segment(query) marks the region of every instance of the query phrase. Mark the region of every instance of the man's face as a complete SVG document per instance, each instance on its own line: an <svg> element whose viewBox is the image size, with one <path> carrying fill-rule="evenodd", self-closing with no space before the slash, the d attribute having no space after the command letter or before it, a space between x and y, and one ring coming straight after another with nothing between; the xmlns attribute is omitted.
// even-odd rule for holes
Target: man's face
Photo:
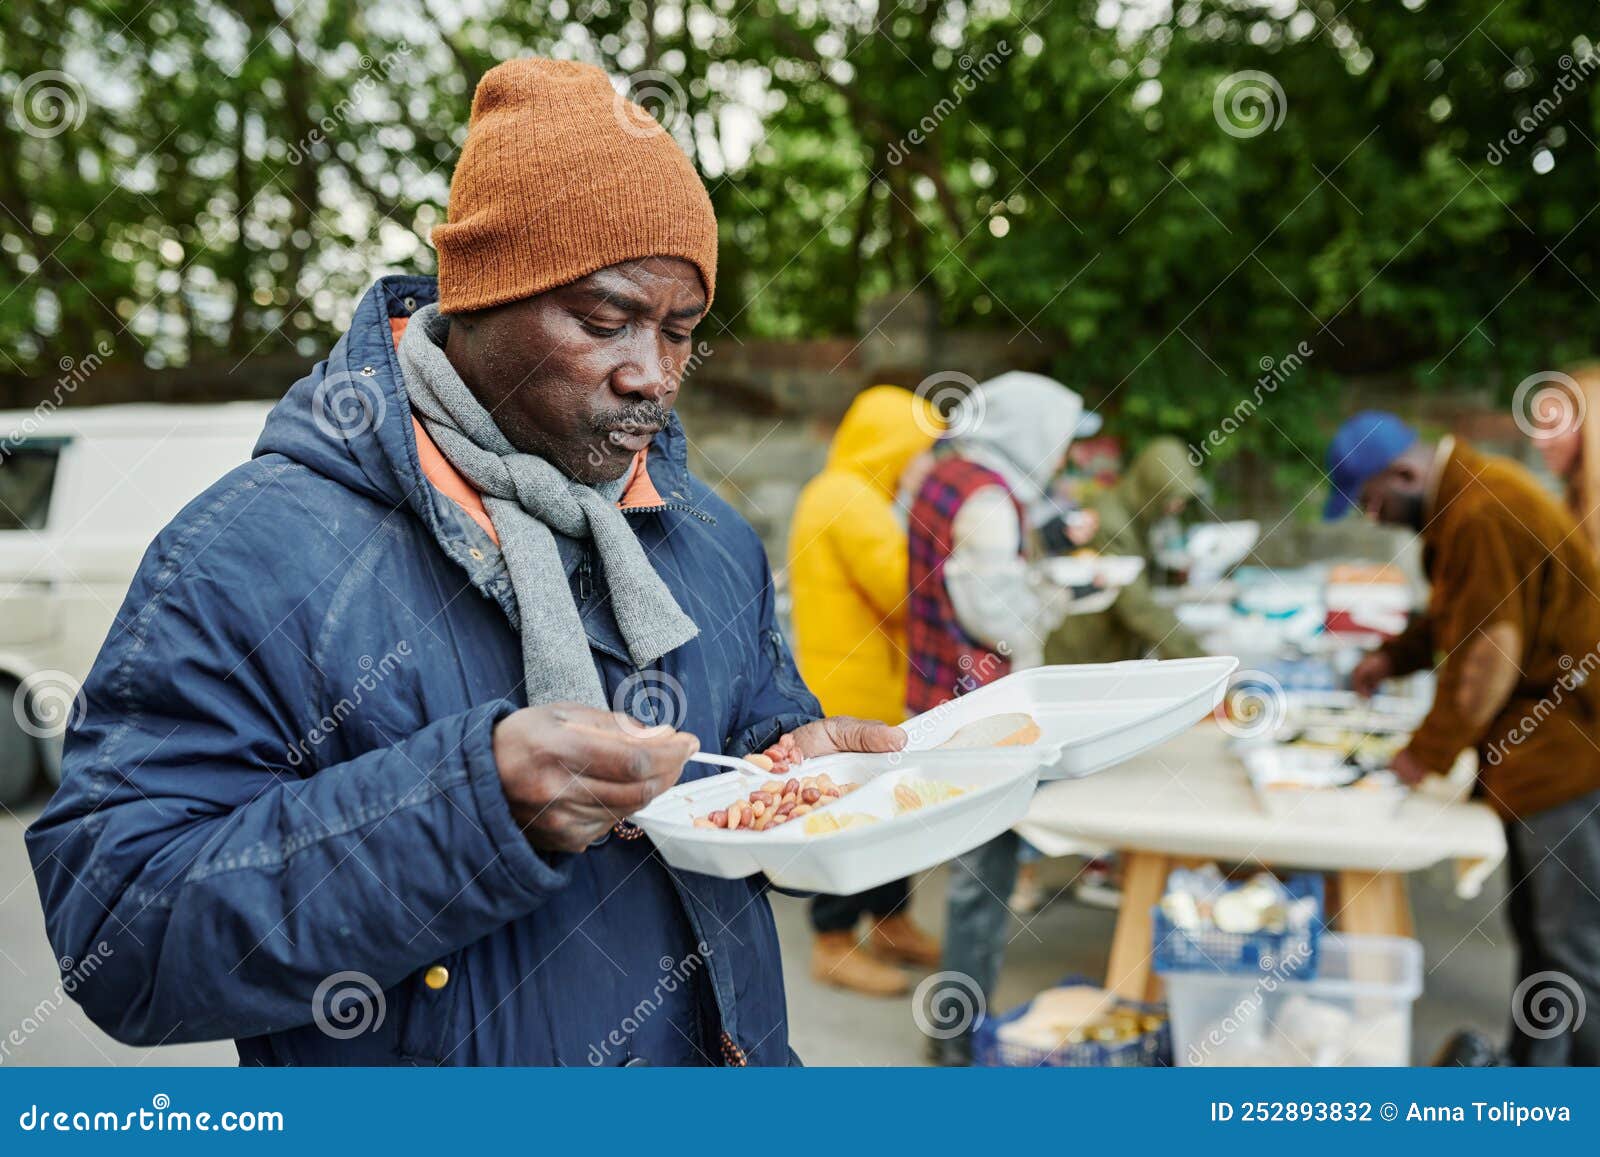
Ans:
<svg viewBox="0 0 1600 1157"><path fill-rule="evenodd" d="M1385 524L1403 526L1419 532L1423 529L1426 485L1426 476L1414 463L1401 459L1367 481L1360 494L1360 506L1369 519Z"/></svg>
<svg viewBox="0 0 1600 1157"><path fill-rule="evenodd" d="M691 334L706 309L706 293L696 266L679 258L653 257L610 266L568 285L507 305L452 317L446 348L448 358L515 448L545 458L575 480L590 485L621 478L635 456L667 422L691 353Z"/></svg>

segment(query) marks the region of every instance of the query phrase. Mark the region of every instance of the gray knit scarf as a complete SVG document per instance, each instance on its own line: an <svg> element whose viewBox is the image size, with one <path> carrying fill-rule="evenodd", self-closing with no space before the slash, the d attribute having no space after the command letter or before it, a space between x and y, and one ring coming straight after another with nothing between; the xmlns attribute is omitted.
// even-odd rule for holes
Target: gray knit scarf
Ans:
<svg viewBox="0 0 1600 1157"><path fill-rule="evenodd" d="M635 665L642 668L696 636L698 630L655 571L629 524L612 499L565 476L545 459L516 451L457 373L442 349L450 323L433 304L414 313L397 349L411 406L445 458L481 492L512 582L523 651L527 698L531 706L568 699L604 709L608 704L552 532L594 542L608 586L613 613Z"/></svg>

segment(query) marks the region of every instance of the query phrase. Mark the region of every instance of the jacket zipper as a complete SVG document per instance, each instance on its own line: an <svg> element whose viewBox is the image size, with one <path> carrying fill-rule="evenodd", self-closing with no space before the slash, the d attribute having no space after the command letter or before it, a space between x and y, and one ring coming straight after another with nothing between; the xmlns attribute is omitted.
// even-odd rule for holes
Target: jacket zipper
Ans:
<svg viewBox="0 0 1600 1157"><path fill-rule="evenodd" d="M593 595L594 591L592 575L592 568L591 553L586 547L580 561L578 591L580 601L587 602Z"/></svg>
<svg viewBox="0 0 1600 1157"><path fill-rule="evenodd" d="M626 515L652 513L667 511L675 511L689 514L694 517L709 525L715 525L715 519L696 508L688 505L672 503L660 504L662 505L639 507L625 507L622 512Z"/></svg>

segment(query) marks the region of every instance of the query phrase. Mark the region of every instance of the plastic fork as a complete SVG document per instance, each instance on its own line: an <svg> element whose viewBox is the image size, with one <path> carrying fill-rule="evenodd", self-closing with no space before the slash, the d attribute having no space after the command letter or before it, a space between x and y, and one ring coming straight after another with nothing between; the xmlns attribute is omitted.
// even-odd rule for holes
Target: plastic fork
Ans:
<svg viewBox="0 0 1600 1157"><path fill-rule="evenodd" d="M689 756L689 760L727 768L754 775L758 775L764 778L774 778L774 772L763 768L743 758L702 752Z"/></svg>

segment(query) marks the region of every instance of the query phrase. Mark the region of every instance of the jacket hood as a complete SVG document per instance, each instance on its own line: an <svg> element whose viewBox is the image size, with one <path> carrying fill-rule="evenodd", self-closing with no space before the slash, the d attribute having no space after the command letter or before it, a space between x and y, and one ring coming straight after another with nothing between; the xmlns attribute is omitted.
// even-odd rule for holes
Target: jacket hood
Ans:
<svg viewBox="0 0 1600 1157"><path fill-rule="evenodd" d="M901 475L916 456L928 450L945 427L942 419L932 404L905 388L880 384L858 394L842 419L829 450L826 468L862 476L884 495L893 498Z"/></svg>
<svg viewBox="0 0 1600 1157"><path fill-rule="evenodd" d="M966 453L976 448L987 461L1005 463L1007 480L1026 507L1040 502L1061 465L1083 411L1082 398L1074 391L1044 375L1014 370L979 384L960 404L950 420L952 438L958 451Z"/></svg>
<svg viewBox="0 0 1600 1157"><path fill-rule="evenodd" d="M395 324L438 299L434 278L403 275L381 278L361 298L348 329L321 363L293 386L270 413L253 455L280 454L362 495L389 506L410 506L436 534L443 534L454 519L441 516L449 501L425 483L412 426L412 413L395 349ZM675 413L651 445L646 468L661 495L687 495L686 437Z"/></svg>
<svg viewBox="0 0 1600 1157"><path fill-rule="evenodd" d="M1190 500L1204 495L1204 481L1184 446L1177 439L1163 437L1153 440L1138 454L1116 485L1116 493L1136 522L1142 525L1153 522L1161 516L1167 503L1179 497Z"/></svg>

